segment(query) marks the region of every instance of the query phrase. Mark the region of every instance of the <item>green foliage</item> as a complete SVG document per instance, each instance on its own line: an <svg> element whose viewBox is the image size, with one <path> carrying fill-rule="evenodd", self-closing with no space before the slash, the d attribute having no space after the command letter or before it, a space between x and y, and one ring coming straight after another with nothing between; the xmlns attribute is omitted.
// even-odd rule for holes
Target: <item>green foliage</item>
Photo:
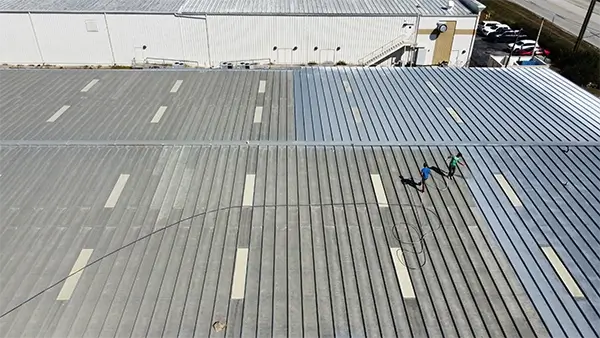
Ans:
<svg viewBox="0 0 600 338"><path fill-rule="evenodd" d="M561 74L575 83L586 86L591 85L596 85L600 84L600 53L588 50L565 53L560 60L559 66L561 70Z"/></svg>
<svg viewBox="0 0 600 338"><path fill-rule="evenodd" d="M344 61L341 60L339 61L334 65L339 66L344 66L348 64Z"/></svg>

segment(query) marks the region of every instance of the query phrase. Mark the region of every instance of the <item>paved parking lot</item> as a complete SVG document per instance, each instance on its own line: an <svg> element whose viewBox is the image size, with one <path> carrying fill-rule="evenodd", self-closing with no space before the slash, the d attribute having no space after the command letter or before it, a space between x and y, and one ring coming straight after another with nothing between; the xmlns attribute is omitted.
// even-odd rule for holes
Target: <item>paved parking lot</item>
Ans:
<svg viewBox="0 0 600 338"><path fill-rule="evenodd" d="M482 37L478 36L475 42L471 60L471 66L480 67L486 66L490 55L507 55L507 53L502 50L507 47L507 43L493 43L484 41Z"/></svg>

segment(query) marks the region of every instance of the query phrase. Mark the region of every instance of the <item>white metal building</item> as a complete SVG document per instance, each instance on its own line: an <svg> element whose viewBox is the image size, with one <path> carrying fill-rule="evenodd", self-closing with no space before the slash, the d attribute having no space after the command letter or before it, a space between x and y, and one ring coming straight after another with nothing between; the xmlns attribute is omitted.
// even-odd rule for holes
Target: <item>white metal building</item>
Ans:
<svg viewBox="0 0 600 338"><path fill-rule="evenodd" d="M419 65L428 65L448 61L450 65L462 66L467 64L472 50L479 13L484 7L475 0L339 0L50 0L0 0L0 64L101 65L130 65L134 63L183 61L191 66L210 67L218 66L225 62L253 61L278 64L323 64L341 62L366 65L415 63Z"/></svg>

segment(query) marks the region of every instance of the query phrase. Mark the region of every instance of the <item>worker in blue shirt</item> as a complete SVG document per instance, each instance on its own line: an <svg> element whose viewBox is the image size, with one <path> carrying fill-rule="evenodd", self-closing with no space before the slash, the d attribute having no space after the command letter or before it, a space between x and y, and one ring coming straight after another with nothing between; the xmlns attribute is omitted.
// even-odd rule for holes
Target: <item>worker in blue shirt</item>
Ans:
<svg viewBox="0 0 600 338"><path fill-rule="evenodd" d="M424 165L420 171L421 177L421 182L419 183L421 186L421 192L424 192L426 184L426 180L429 178L431 171L431 170L426 162L422 164Z"/></svg>

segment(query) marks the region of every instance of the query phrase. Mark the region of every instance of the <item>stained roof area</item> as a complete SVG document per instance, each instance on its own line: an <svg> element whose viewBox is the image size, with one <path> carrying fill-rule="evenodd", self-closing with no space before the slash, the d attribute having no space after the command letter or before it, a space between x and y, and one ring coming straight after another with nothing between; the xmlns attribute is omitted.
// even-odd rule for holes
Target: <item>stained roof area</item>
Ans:
<svg viewBox="0 0 600 338"><path fill-rule="evenodd" d="M0 324L0 337L31 336L308 336L587 336L600 336L600 199L599 100L548 69L344 68L257 71L195 71L9 70L0 72L0 102L4 103L0 126ZM466 166L460 166L455 181L444 177L448 155L463 152ZM433 173L424 193L418 192L419 168L427 161ZM56 285L12 312L5 313L52 284ZM71 271L101 259L73 277L62 281ZM499 84L494 92L484 88L491 83Z"/></svg>
<svg viewBox="0 0 600 338"><path fill-rule="evenodd" d="M401 15L418 14L439 15L443 16L452 15L475 15L459 0L455 1L454 7L446 10L447 1L443 0L412 1L406 0L395 1L387 0L296 0L290 1L276 0L228 0L224 1L206 0L153 0L149 1L133 0L128 1L116 0L37 0L0 0L0 11L89 11L112 12L146 12L204 14L290 14L369 15Z"/></svg>
<svg viewBox="0 0 600 338"><path fill-rule="evenodd" d="M279 146L168 146L116 147L2 147L2 207L0 313L68 274L81 249L94 249L91 261L159 228L179 221L183 222L124 249L85 270L71 299L57 302L60 286L48 291L0 321L1 337L32 336L58 337L75 336L222 336L210 326L218 320L227 324L227 334L246 336L454 336L547 336L547 332L502 252L494 248L484 219L480 216L464 179L446 183L440 175L433 178L424 196L411 186L403 184L401 176L414 178L423 159L441 165L450 148ZM231 299L236 250L248 248L244 299ZM130 176L115 208L104 208L114 185L122 173ZM389 206L382 207L371 182L373 174L380 175ZM398 280L394 259L404 264L414 296ZM256 175L252 206L243 206L248 174Z"/></svg>
<svg viewBox="0 0 600 338"><path fill-rule="evenodd" d="M295 138L294 122L293 77L291 71L273 72L216 72L212 71L188 72L109 72L105 71L25 72L6 71L0 78L0 100L6 103L0 130L0 138L16 140L247 140L285 140ZM46 123L48 119L65 105L69 106L68 112L61 116L61 123ZM167 107L160 124L148 124L161 106ZM254 122L255 106L263 106L264 117L259 124ZM99 80L88 92L79 92L92 80ZM175 96L170 91L178 81L182 81L181 87ZM265 84L265 94L257 96L261 79ZM29 99L23 100L25 94Z"/></svg>

